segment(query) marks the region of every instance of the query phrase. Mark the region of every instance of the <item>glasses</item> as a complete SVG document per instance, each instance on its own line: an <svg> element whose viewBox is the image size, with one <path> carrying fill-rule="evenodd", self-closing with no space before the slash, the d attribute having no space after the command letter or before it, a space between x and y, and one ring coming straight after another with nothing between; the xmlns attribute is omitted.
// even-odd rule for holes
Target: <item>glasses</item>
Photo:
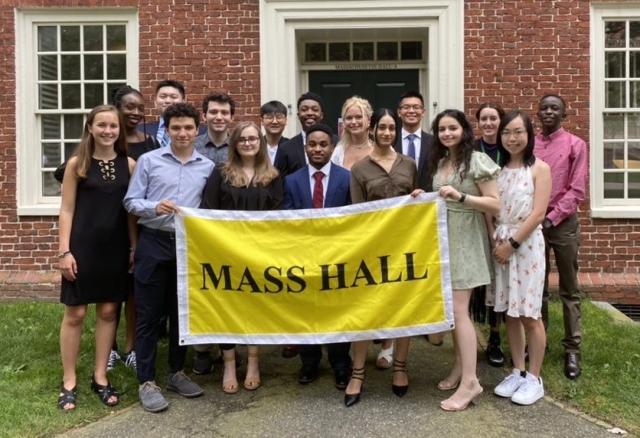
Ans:
<svg viewBox="0 0 640 438"><path fill-rule="evenodd" d="M241 137L238 139L238 143L240 144L244 144L248 143L252 144L257 142L261 139L258 137L254 136L251 136L247 137Z"/></svg>
<svg viewBox="0 0 640 438"><path fill-rule="evenodd" d="M414 104L416 105L412 105L404 104L406 105L402 105L398 108L405 111L409 110L420 111L424 109L424 106L422 105Z"/></svg>
<svg viewBox="0 0 640 438"><path fill-rule="evenodd" d="M284 114L278 113L272 113L270 114L263 114L262 119L266 121L271 121L275 120L279 122L285 121L286 117Z"/></svg>
<svg viewBox="0 0 640 438"><path fill-rule="evenodd" d="M504 130L503 131L501 134L502 137L509 137L513 135L514 136L519 137L524 135L528 132L525 130L516 130L512 131Z"/></svg>

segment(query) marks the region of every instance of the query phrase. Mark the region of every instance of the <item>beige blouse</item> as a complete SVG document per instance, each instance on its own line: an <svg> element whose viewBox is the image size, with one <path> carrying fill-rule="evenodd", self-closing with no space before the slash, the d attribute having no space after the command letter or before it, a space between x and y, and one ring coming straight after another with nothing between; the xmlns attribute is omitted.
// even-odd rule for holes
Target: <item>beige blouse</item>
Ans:
<svg viewBox="0 0 640 438"><path fill-rule="evenodd" d="M354 164L351 170L351 177L350 190L352 203L357 203L388 198L410 194L417 186L417 174L415 161L409 157L398 153L389 173L369 156L366 157Z"/></svg>

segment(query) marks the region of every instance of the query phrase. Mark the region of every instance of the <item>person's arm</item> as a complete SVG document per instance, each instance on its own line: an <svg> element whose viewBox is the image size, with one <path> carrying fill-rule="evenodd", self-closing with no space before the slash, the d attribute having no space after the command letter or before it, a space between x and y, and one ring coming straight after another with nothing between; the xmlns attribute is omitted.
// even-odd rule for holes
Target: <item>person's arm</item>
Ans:
<svg viewBox="0 0 640 438"><path fill-rule="evenodd" d="M200 208L207 209L220 209L220 196L221 192L220 188L222 180L222 176L217 165L212 171L206 182L203 192Z"/></svg>
<svg viewBox="0 0 640 438"><path fill-rule="evenodd" d="M573 158L569 175L568 188L562 197L558 201L552 211L546 216L554 227L562 222L577 211L578 204L585 199L586 185L586 177L588 168L586 143L582 140L576 137L576 141L572 146L572 152Z"/></svg>
<svg viewBox="0 0 640 438"><path fill-rule="evenodd" d="M61 206L59 216L59 266L65 279L72 281L76 280L77 268L77 264L73 254L70 252L70 238L77 194L77 188L79 179L76 173L77 157L72 157L67 163L63 178Z"/></svg>
<svg viewBox="0 0 640 438"><path fill-rule="evenodd" d="M460 192L452 186L443 186L439 189L439 193L444 199L460 202L473 209L496 216L499 212L499 201L496 179L489 179L491 180L481 181L476 183L481 195L477 196L466 194Z"/></svg>
<svg viewBox="0 0 640 438"><path fill-rule="evenodd" d="M132 272L135 249L137 244L138 232L137 223L138 217L132 214L128 213L128 233L130 245L129 264L129 271ZM135 169L136 161L131 158L128 158L129 175L132 175Z"/></svg>
<svg viewBox="0 0 640 438"><path fill-rule="evenodd" d="M366 189L364 185L360 181L357 174L357 169L355 172L352 167L350 177L350 190L351 202L354 204L364 202L366 201Z"/></svg>
<svg viewBox="0 0 640 438"><path fill-rule="evenodd" d="M489 242L492 248L494 248L496 244L496 242L494 238L495 229L494 218L495 218L492 214L486 213L484 214L485 224L489 238Z"/></svg>
<svg viewBox="0 0 640 438"><path fill-rule="evenodd" d="M277 176L272 182L270 191L272 196L270 196L271 200L269 208L272 210L277 210L282 208L283 197L284 195L283 190L284 192L283 183L283 177Z"/></svg>
<svg viewBox="0 0 640 438"><path fill-rule="evenodd" d="M282 206L283 209L293 209L294 206L292 192L292 186L291 179L287 177L284 181L284 194Z"/></svg>
<svg viewBox="0 0 640 438"><path fill-rule="evenodd" d="M152 218L157 216L156 209L160 202L146 199L148 184L149 180L148 169L149 161L145 155L139 158L131 177L128 189L123 202L125 209L130 213L139 217Z"/></svg>
<svg viewBox="0 0 640 438"><path fill-rule="evenodd" d="M541 160L537 160L532 170L534 183L534 199L532 211L511 238L515 241L515 245L522 244L544 219L551 191L551 174L549 166ZM517 250L510 241L506 240L499 243L494 250L494 254L498 262L502 263L506 263L510 256Z"/></svg>

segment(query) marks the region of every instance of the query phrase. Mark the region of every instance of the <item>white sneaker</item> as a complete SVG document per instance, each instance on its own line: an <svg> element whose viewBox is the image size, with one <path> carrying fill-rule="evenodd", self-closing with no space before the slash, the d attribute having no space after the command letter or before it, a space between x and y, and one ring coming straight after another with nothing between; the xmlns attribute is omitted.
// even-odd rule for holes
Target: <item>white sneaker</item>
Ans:
<svg viewBox="0 0 640 438"><path fill-rule="evenodd" d="M521 385L523 385L526 379L520 375L520 370L514 368L511 374L506 377L502 382L495 387L494 392L497 396L508 398L512 397L514 395Z"/></svg>
<svg viewBox="0 0 640 438"><path fill-rule="evenodd" d="M116 367L116 363L118 361L122 359L116 350L111 350L107 364L107 371L109 371Z"/></svg>
<svg viewBox="0 0 640 438"><path fill-rule="evenodd" d="M520 405L531 405L544 396L544 389L542 379L531 374L527 373L525 381L511 397L511 401Z"/></svg>

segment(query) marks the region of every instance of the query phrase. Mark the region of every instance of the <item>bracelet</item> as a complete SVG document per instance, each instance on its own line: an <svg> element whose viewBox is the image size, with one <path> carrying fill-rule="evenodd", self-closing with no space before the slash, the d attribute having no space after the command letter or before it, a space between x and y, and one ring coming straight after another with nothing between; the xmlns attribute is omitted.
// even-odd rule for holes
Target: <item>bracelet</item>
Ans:
<svg viewBox="0 0 640 438"><path fill-rule="evenodd" d="M464 203L467 195L465 193L461 193L461 195L458 201L458 202L463 203Z"/></svg>
<svg viewBox="0 0 640 438"><path fill-rule="evenodd" d="M63 252L58 255L58 258L61 259L65 257L70 254L71 254L71 251L69 250Z"/></svg>
<svg viewBox="0 0 640 438"><path fill-rule="evenodd" d="M513 237L509 237L509 239L508 240L512 247L516 250L520 247L520 243L516 241Z"/></svg>

